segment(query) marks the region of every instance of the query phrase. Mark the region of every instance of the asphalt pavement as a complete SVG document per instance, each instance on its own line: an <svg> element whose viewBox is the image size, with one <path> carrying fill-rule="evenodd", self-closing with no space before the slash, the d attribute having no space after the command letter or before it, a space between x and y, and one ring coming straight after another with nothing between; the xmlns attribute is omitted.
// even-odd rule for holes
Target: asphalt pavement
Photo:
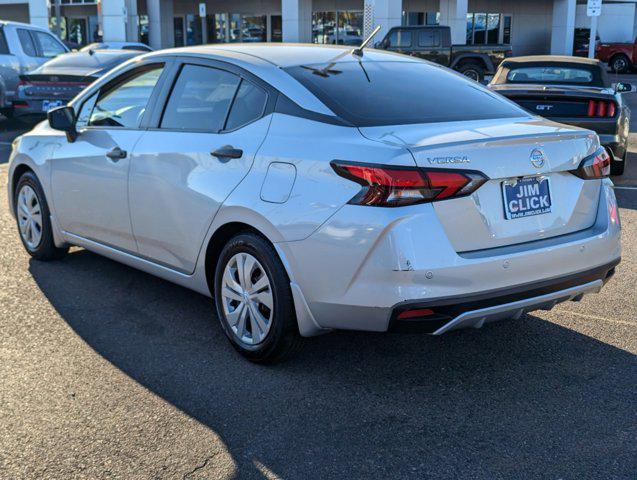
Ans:
<svg viewBox="0 0 637 480"><path fill-rule="evenodd" d="M631 164L626 175L616 180L623 224L623 261L602 293L515 320L495 323L478 330L458 331L439 337L397 334L334 333L309 340L298 358L273 368L253 365L240 358L225 339L208 298L77 248L62 261L43 263L31 260L22 248L5 200L6 165L0 165L0 470L0 479L72 478L157 479L279 478L288 479L368 478L503 479L636 479L637 471L637 132L631 140ZM0 135L1 154L16 132L7 123ZM633 112L637 112L637 94L632 94Z"/></svg>

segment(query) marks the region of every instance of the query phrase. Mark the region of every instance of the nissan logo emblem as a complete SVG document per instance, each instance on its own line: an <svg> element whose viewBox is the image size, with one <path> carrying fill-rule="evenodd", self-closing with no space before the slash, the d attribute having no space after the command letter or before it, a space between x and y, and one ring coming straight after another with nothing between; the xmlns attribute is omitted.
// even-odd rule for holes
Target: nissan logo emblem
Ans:
<svg viewBox="0 0 637 480"><path fill-rule="evenodd" d="M540 149L536 148L537 149L533 149L530 155L530 161L533 166L537 168L541 168L544 164L546 159L544 152Z"/></svg>

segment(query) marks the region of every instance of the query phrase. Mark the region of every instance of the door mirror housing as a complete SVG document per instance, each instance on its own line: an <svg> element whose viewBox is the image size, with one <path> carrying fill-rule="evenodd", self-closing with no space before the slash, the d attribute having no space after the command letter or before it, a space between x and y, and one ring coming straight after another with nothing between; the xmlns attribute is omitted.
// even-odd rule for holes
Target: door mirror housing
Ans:
<svg viewBox="0 0 637 480"><path fill-rule="evenodd" d="M631 92L632 90L632 85L627 83L618 82L615 87L615 92L620 93Z"/></svg>
<svg viewBox="0 0 637 480"><path fill-rule="evenodd" d="M77 137L76 122L75 113L73 108L68 106L62 106L50 110L47 115L50 127L56 130L64 131L66 133L67 139L71 143L75 141Z"/></svg>

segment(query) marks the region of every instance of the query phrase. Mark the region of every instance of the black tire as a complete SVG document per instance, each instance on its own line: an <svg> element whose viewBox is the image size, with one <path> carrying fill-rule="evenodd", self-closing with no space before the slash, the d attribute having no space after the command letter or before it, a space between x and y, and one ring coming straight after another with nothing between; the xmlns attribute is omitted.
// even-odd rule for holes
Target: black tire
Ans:
<svg viewBox="0 0 637 480"><path fill-rule="evenodd" d="M299 333L289 278L275 250L270 243L256 233L250 232L245 232L238 234L229 240L221 252L215 271L214 282L214 294L217 314L226 335L235 349L250 361L258 363L276 363L289 358L299 350L304 340ZM270 283L273 296L273 308L271 324L269 330L262 341L256 344L249 344L241 341L231 328L224 312L221 293L224 270L233 257L239 253L246 253L253 256L263 267Z"/></svg>
<svg viewBox="0 0 637 480"><path fill-rule="evenodd" d="M475 81L479 82L483 82L485 74L485 70L483 66L477 63L471 62L461 64L458 68L458 72L470 78Z"/></svg>
<svg viewBox="0 0 637 480"><path fill-rule="evenodd" d="M615 73L619 73L619 74L628 72L632 68L631 63L629 59L626 55L622 54L618 54L611 58L609 65L611 70Z"/></svg>
<svg viewBox="0 0 637 480"><path fill-rule="evenodd" d="M54 243L49 208L41 185L36 175L32 171L27 171L19 178L14 191L14 211L16 218L16 224L18 228L18 233L25 249L33 258L43 261L55 260L64 257L68 252L68 247L62 248L56 247ZM29 246L20 232L20 224L18 208L18 198L20 190L26 185L30 186L35 193L40 209L42 221L41 237L39 243L34 246Z"/></svg>
<svg viewBox="0 0 637 480"><path fill-rule="evenodd" d="M622 161L611 161L611 165L610 172L611 176L619 176L623 174L625 170L627 159L627 151L624 155L624 156Z"/></svg>

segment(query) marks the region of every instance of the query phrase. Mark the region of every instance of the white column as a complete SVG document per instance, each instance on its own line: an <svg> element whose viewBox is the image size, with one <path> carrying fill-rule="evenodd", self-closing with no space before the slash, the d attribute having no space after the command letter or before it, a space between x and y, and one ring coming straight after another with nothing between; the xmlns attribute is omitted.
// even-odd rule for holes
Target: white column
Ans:
<svg viewBox="0 0 637 480"><path fill-rule="evenodd" d="M451 31L451 43L464 45L466 42L467 20L468 6L468 0L440 0L440 25L449 26Z"/></svg>
<svg viewBox="0 0 637 480"><path fill-rule="evenodd" d="M101 22L104 41L126 41L126 9L125 0L101 0Z"/></svg>
<svg viewBox="0 0 637 480"><path fill-rule="evenodd" d="M138 20L139 22L137 7L137 0L126 0L126 11L127 15L126 32L126 41L139 42L139 33Z"/></svg>
<svg viewBox="0 0 637 480"><path fill-rule="evenodd" d="M312 40L312 0L281 0L282 16L282 26L283 42L293 42L310 43Z"/></svg>
<svg viewBox="0 0 637 480"><path fill-rule="evenodd" d="M147 0L147 8L149 20L149 40L150 46L154 49L170 48L174 46L173 13L173 4L172 0Z"/></svg>
<svg viewBox="0 0 637 480"><path fill-rule="evenodd" d="M572 55L574 36L576 9L576 0L553 0L552 30L551 33L551 48L550 53L555 55L559 54L564 55Z"/></svg>
<svg viewBox="0 0 637 480"><path fill-rule="evenodd" d="M371 44L381 40L393 26L400 26L402 21L402 0L364 0L364 9L368 16L371 10L373 19L371 29L380 25L381 29L376 35ZM366 36L372 32L365 32Z"/></svg>
<svg viewBox="0 0 637 480"><path fill-rule="evenodd" d="M29 18L30 23L44 28L49 29L49 12L46 0L29 0L28 4Z"/></svg>

